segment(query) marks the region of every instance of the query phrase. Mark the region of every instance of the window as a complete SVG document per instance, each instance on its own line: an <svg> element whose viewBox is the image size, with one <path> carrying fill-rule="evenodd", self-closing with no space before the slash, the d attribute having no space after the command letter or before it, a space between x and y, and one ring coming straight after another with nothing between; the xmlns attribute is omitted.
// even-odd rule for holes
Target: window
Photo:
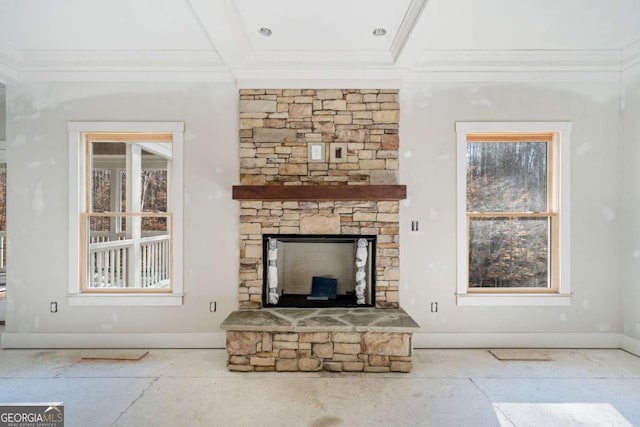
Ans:
<svg viewBox="0 0 640 427"><path fill-rule="evenodd" d="M70 204L73 211L70 217L70 304L176 305L182 303L182 264L181 260L182 234L182 123L95 123L73 122L69 124L71 165L76 171L70 174Z"/></svg>
<svg viewBox="0 0 640 427"><path fill-rule="evenodd" d="M567 304L570 286L569 277L569 200L568 196L570 123L457 123L458 155L458 304Z"/></svg>

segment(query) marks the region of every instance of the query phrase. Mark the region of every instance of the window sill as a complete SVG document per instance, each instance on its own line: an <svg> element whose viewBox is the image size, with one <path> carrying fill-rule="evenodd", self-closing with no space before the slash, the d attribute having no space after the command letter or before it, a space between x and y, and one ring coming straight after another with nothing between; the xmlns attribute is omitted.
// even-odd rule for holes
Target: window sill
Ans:
<svg viewBox="0 0 640 427"><path fill-rule="evenodd" d="M183 294L156 294L152 295L148 294L72 294L68 296L68 302L70 306L179 306L183 304Z"/></svg>
<svg viewBox="0 0 640 427"><path fill-rule="evenodd" d="M457 305L462 306L567 306L571 304L572 294L477 294L456 294L457 301Z"/></svg>

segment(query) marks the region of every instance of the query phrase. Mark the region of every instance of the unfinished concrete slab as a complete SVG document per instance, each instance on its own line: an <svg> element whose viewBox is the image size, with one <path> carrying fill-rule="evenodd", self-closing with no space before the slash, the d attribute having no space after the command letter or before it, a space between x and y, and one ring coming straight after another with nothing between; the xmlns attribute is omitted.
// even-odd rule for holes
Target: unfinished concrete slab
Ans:
<svg viewBox="0 0 640 427"><path fill-rule="evenodd" d="M552 361L507 363L496 359L486 350L414 350L414 369L409 374L387 373L373 376L360 373L304 372L257 372L249 374L230 372L226 369L226 354L224 350L151 350L142 360L132 363L105 361L78 363L82 350L0 350L0 402L59 401L64 402L67 425L123 426L142 425L240 426L256 424L267 426L362 426L373 425L418 426L430 425L445 426L520 426L529 425L540 417L549 425L575 426L582 422L585 414L592 414L593 420L610 419L621 425L640 425L640 358L620 350L561 350L545 349ZM577 413L573 421L569 416Z"/></svg>
<svg viewBox="0 0 640 427"><path fill-rule="evenodd" d="M551 360L550 358L544 351L532 349L492 349L488 351L497 359L504 361L547 361Z"/></svg>

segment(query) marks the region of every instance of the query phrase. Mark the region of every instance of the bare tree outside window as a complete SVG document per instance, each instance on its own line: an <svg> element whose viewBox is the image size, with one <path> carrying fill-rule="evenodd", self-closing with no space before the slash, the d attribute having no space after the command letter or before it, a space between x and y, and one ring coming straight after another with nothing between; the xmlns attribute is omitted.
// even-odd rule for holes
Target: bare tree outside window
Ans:
<svg viewBox="0 0 640 427"><path fill-rule="evenodd" d="M518 140L501 141L495 137L484 140L479 133L468 139L466 156L469 284L469 289L478 288L549 288L550 281L550 257L552 217L549 213L549 140Z"/></svg>
<svg viewBox="0 0 640 427"><path fill-rule="evenodd" d="M167 212L167 170L147 170L143 169L142 174L142 186L141 195L143 212ZM142 225L143 231L149 231L166 230L166 217L148 217L142 219Z"/></svg>

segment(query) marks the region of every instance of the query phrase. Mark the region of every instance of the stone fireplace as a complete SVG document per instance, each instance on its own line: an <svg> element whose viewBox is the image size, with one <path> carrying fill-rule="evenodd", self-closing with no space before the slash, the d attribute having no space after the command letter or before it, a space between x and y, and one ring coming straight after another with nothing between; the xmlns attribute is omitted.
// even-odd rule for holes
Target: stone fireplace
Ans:
<svg viewBox="0 0 640 427"><path fill-rule="evenodd" d="M234 189L234 197L240 201L240 274L239 299L241 308L259 308L263 306L263 234L377 235L377 246L375 278L376 286L375 303L377 308L398 308L399 301L399 201L406 193L404 186L398 186L399 107L397 90L299 90L245 90L240 91L240 185ZM311 159L310 147L315 145L321 152L318 159Z"/></svg>
<svg viewBox="0 0 640 427"><path fill-rule="evenodd" d="M240 185L233 187L233 198L240 201L240 231L239 311L231 314L221 326L227 330L228 369L243 371L276 370L295 370L368 371L372 372L407 371L411 368L411 330L418 326L399 306L399 201L406 197L406 187L398 184L399 110L398 90L380 89L241 89L240 94Z"/></svg>

